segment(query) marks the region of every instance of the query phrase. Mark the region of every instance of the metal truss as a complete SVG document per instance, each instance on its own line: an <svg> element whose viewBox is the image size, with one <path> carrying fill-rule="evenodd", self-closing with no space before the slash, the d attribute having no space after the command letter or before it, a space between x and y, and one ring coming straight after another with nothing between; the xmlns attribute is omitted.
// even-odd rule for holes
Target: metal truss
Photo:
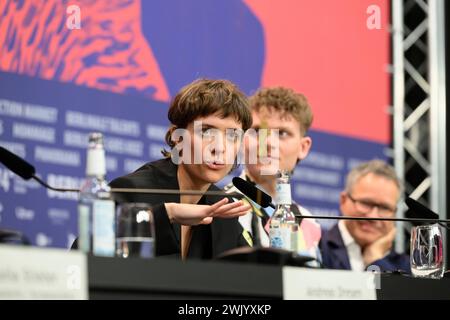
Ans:
<svg viewBox="0 0 450 320"><path fill-rule="evenodd" d="M446 218L446 133L445 123L446 119L445 74L445 39L444 0L392 0L393 94L393 132L394 164L398 175L404 182L404 195L418 200L439 214L441 218ZM398 232L396 244L397 251L404 252L408 239L404 232ZM403 205L399 205L398 217L408 217L408 209ZM397 230L404 230L405 225L399 224Z"/></svg>

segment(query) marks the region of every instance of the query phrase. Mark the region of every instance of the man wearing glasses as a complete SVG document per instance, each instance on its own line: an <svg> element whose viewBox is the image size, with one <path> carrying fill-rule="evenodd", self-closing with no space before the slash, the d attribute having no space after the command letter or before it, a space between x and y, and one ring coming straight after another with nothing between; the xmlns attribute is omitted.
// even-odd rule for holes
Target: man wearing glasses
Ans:
<svg viewBox="0 0 450 320"><path fill-rule="evenodd" d="M410 272L409 256L397 253L392 249L396 231L394 222L388 221L340 220L335 226L328 231L323 233L320 245L322 252L323 263L326 268L362 271L375 264L383 271L395 271L400 270ZM376 218L374 217L389 218L394 218L400 194L400 182L396 175L393 167L380 160L374 160L361 164L351 170L347 177L345 190L340 194L340 209L343 216Z"/></svg>

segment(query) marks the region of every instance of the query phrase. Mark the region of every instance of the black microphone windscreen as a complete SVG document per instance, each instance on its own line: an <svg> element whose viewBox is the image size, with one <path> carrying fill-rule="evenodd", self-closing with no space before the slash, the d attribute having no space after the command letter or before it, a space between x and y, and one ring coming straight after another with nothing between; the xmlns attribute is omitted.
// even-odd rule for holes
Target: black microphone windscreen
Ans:
<svg viewBox="0 0 450 320"><path fill-rule="evenodd" d="M427 219L439 219L439 215L428 208L417 201L409 197L405 200L405 202L411 211L410 215L412 218Z"/></svg>
<svg viewBox="0 0 450 320"><path fill-rule="evenodd" d="M35 168L30 164L23 159L11 152L4 148L0 146L0 162L2 163L13 172L21 177L26 180L28 180L34 176L35 172Z"/></svg>
<svg viewBox="0 0 450 320"><path fill-rule="evenodd" d="M264 208L266 208L271 204L272 200L271 196L259 189L251 183L239 177L234 177L232 180L233 185L241 192L246 196L259 205Z"/></svg>

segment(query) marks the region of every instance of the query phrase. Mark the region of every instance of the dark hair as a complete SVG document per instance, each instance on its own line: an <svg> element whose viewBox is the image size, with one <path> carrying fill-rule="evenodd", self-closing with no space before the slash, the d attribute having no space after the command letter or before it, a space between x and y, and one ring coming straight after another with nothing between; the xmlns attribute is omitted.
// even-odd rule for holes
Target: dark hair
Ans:
<svg viewBox="0 0 450 320"><path fill-rule="evenodd" d="M241 124L244 131L251 127L252 122L252 118L247 97L240 91L238 87L228 80L221 80L199 79L182 88L174 98L170 105L168 113L168 118L172 125L166 133L165 140L171 149L175 146L175 142L171 138L173 131L178 128L187 128L188 125L199 118L211 115L216 114L224 118L232 116ZM164 156L169 157L171 152L164 150L162 152Z"/></svg>

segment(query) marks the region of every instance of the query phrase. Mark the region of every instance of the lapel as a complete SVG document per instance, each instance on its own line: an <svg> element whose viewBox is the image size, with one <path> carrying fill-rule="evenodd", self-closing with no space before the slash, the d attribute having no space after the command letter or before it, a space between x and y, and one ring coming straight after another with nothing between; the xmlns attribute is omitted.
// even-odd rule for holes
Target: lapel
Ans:
<svg viewBox="0 0 450 320"><path fill-rule="evenodd" d="M220 219L216 218L210 225L204 225L194 226L190 247L195 243L202 243L197 247L207 248L208 244L203 243L206 241L211 241L211 251L204 249L200 250L204 255L207 251L211 252L213 257L226 250L229 249L230 243L235 243L230 241L235 235L231 233L236 229L232 227L236 224L235 219ZM152 165L157 173L154 177L157 181L156 183L158 188L171 189L179 190L179 184L177 178L177 172L178 166L173 163L170 159L165 159L153 162ZM224 198L219 196L208 196L204 195L197 203L202 204L210 205ZM180 203L180 195L165 195L163 202L175 202ZM181 243L181 225L174 223L173 227L175 235L179 244ZM217 186L211 184L207 191L222 191ZM187 256L196 255L198 251L193 252L190 248Z"/></svg>
<svg viewBox="0 0 450 320"><path fill-rule="evenodd" d="M178 190L180 189L177 177L177 172L178 166L173 163L169 158L152 163L158 173L156 178L162 182L160 188L168 188ZM218 251L222 247L223 237L227 237L222 233L224 219L214 219L210 226L212 242L212 251L214 257L217 249ZM197 240L201 241L206 234L208 226L194 226L192 230L193 232L191 241L191 245ZM222 199L222 197L216 196L204 196L197 203L210 205ZM174 222L173 227L175 235L179 244L181 244L181 225ZM164 197L164 202L173 202L180 203L180 195L169 195ZM220 191L220 189L213 184L211 184L207 191ZM195 233L199 233L196 236Z"/></svg>
<svg viewBox="0 0 450 320"><path fill-rule="evenodd" d="M155 182L159 188L168 189L179 190L179 184L177 178L177 172L178 166L172 162L170 158L154 161L152 165L155 169L155 176L156 180ZM171 202L180 203L180 195L163 195L162 198L164 202ZM173 227L176 238L179 244L181 243L181 227L179 223L174 223Z"/></svg>
<svg viewBox="0 0 450 320"><path fill-rule="evenodd" d="M222 235L223 219L217 219L215 218L210 225L211 230L211 234L212 256L216 256L217 254L221 252L221 243L226 236ZM204 196L204 204L211 205L223 198L219 196ZM220 189L213 184L211 184L207 191L220 191Z"/></svg>
<svg viewBox="0 0 450 320"><path fill-rule="evenodd" d="M329 253L332 257L330 258L335 269L351 269L350 263L347 251L338 227L337 223L333 228L331 228L327 234L325 241L328 247L330 248Z"/></svg>

